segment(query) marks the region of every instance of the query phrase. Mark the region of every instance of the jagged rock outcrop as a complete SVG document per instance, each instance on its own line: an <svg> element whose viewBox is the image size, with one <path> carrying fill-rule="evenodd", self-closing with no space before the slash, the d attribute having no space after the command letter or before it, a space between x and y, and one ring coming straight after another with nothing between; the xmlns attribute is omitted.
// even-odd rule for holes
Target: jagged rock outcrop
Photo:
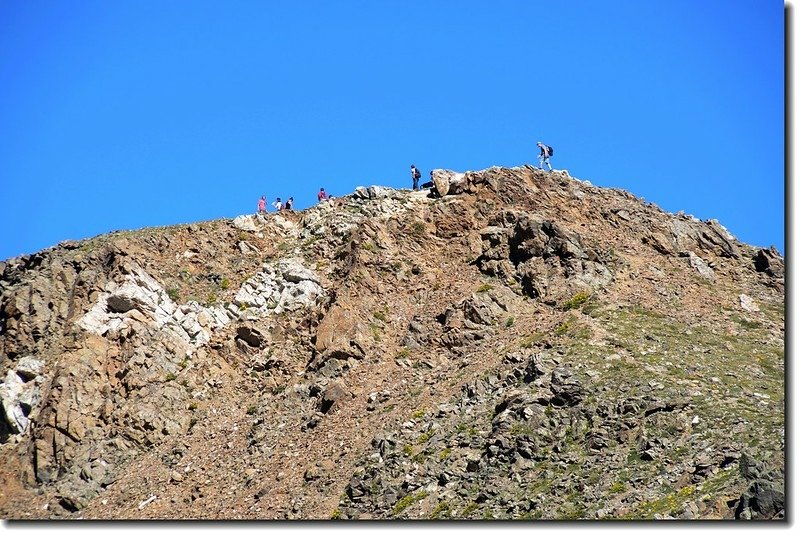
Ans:
<svg viewBox="0 0 800 535"><path fill-rule="evenodd" d="M121 281L112 280L108 283L92 308L78 320L77 325L88 331L101 336L109 333L118 336L127 336L139 326L153 326L166 331L191 346L203 345L209 341L214 330L228 324L230 320L222 307L204 307L193 301L181 306L176 306L167 294L166 290L140 267L134 264L125 264L120 267Z"/></svg>
<svg viewBox="0 0 800 535"><path fill-rule="evenodd" d="M490 220L491 224L480 231L484 251L475 262L484 273L506 280L516 280L528 296L536 298L552 298L551 281L567 279L568 291L573 292L579 289L597 289L609 284L613 279L612 273L603 263L599 255L591 248L584 246L579 235L566 231L554 222L521 212L505 211Z"/></svg>
<svg viewBox="0 0 800 535"><path fill-rule="evenodd" d="M240 314L251 317L268 314L280 314L284 312L317 305L325 298L326 292L322 287L318 276L295 259L281 259L275 265L270 264L264 265L264 270L247 280L236 294L229 308L230 312L235 315Z"/></svg>
<svg viewBox="0 0 800 535"><path fill-rule="evenodd" d="M5 441L10 434L21 434L25 432L29 424L29 417L32 410L37 406L40 399L40 391L43 380L43 362L29 357L23 357L16 362L14 367L8 371L0 386L0 435Z"/></svg>

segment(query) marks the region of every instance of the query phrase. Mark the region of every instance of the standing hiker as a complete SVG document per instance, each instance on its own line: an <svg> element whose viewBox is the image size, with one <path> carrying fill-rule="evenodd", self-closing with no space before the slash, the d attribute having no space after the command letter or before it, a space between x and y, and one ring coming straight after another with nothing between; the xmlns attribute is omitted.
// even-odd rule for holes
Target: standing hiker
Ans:
<svg viewBox="0 0 800 535"><path fill-rule="evenodd" d="M289 211L293 211L293 197L289 197L284 206L283 209Z"/></svg>
<svg viewBox="0 0 800 535"><path fill-rule="evenodd" d="M539 168L542 169L543 163L547 165L550 171L552 171L552 167L548 159L553 155L553 151L552 147L546 145L541 142L537 142L537 146L540 148L539 163Z"/></svg>
<svg viewBox="0 0 800 535"><path fill-rule="evenodd" d="M258 204L258 213L262 213L266 212L266 201L265 196L263 196L259 199Z"/></svg>
<svg viewBox="0 0 800 535"><path fill-rule="evenodd" d="M421 176L421 174L419 170L412 164L411 167L411 171L413 183L413 190L416 191L419 189L418 183Z"/></svg>
<svg viewBox="0 0 800 535"><path fill-rule="evenodd" d="M328 199L329 197L327 193L325 192L324 188L320 188L320 190L318 193L318 201L321 202Z"/></svg>
<svg viewBox="0 0 800 535"><path fill-rule="evenodd" d="M282 203L280 197L277 197L276 200L272 205L277 211L280 211L282 207Z"/></svg>

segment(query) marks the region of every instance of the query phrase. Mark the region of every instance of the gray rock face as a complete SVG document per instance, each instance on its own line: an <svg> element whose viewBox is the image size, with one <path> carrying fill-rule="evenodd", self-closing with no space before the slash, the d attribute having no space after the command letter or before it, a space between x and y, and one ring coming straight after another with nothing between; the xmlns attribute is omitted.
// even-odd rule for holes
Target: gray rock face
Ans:
<svg viewBox="0 0 800 535"><path fill-rule="evenodd" d="M584 398L584 389L579 382L568 369L562 368L558 368L552 372L551 383L551 389L554 396L551 400L551 404L555 406L573 406L578 404Z"/></svg>
<svg viewBox="0 0 800 535"><path fill-rule="evenodd" d="M714 219L704 223L690 216L679 216L672 219L671 224L671 231L678 250L694 251L696 249L707 251L720 256L734 258L740 258L741 254L734 238L727 230Z"/></svg>
<svg viewBox="0 0 800 535"><path fill-rule="evenodd" d="M1 435L16 434L21 434L26 431L30 422L29 417L41 399L40 390L43 379L41 374L45 363L31 357L22 357L13 368L9 369L3 381L0 385L0 416L4 421L0 426L0 439L5 440Z"/></svg>
<svg viewBox="0 0 800 535"><path fill-rule="evenodd" d="M715 279L715 275L713 269L709 267L707 263L693 252L688 252L688 261L689 265L693 268L703 277L707 279L712 281Z"/></svg>
<svg viewBox="0 0 800 535"><path fill-rule="evenodd" d="M761 249L753 256L753 260L756 271L765 273L769 276L774 278L783 279L785 271L784 262L783 258L776 249L773 247L769 249Z"/></svg>
<svg viewBox="0 0 800 535"><path fill-rule="evenodd" d="M243 311L244 316L258 316L270 314L279 314L284 311L291 310L296 310L317 305L327 294L320 284L318 276L295 259L283 259L274 264L268 264L264 266L264 270L245 282L234 298L233 303L238 309Z"/></svg>
<svg viewBox="0 0 800 535"><path fill-rule="evenodd" d="M532 297L543 297L554 293L553 282L566 278L567 286L561 289L569 293L581 289L598 289L613 281L613 275L593 250L583 245L579 236L566 231L553 222L522 212L504 211L479 232L483 243L483 252L475 262L484 273L503 279L515 279L519 281L526 294Z"/></svg>
<svg viewBox="0 0 800 535"><path fill-rule="evenodd" d="M736 519L760 519L764 520L785 518L785 495L782 488L772 482L764 480L757 480L752 483L748 489L741 497L738 502L736 509Z"/></svg>
<svg viewBox="0 0 800 535"><path fill-rule="evenodd" d="M353 196L360 199L369 199L374 200L379 199L396 198L399 196L400 192L391 187L372 185L373 186L366 187L360 186L355 189Z"/></svg>
<svg viewBox="0 0 800 535"><path fill-rule="evenodd" d="M191 346L197 347L208 342L214 331L230 322L227 313L220 307L204 307L194 301L180 306L175 304L161 285L139 266L132 263L123 268L120 280L110 280L105 287L105 292L101 293L95 304L77 323L81 328L98 335L109 333L130 332L149 324L168 332Z"/></svg>

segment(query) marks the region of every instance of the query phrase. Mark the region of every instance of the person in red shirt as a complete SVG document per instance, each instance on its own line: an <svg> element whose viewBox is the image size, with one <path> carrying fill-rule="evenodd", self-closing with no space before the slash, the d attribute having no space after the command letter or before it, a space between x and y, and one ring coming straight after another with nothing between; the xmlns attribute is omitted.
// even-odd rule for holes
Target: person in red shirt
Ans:
<svg viewBox="0 0 800 535"><path fill-rule="evenodd" d="M320 202L329 198L328 194L325 192L324 188L320 188L320 190L317 196L318 197L318 201Z"/></svg>
<svg viewBox="0 0 800 535"><path fill-rule="evenodd" d="M266 212L266 200L264 196L263 196L259 199L258 204L258 212L261 213Z"/></svg>

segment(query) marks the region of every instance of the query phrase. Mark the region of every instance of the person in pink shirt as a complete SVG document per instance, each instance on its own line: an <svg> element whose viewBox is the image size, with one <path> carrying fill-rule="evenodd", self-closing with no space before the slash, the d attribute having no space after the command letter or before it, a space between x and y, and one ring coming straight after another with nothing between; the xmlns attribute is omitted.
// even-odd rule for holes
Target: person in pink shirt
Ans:
<svg viewBox="0 0 800 535"><path fill-rule="evenodd" d="M261 213L266 212L266 201L265 196L263 196L259 199L258 204L258 212Z"/></svg>
<svg viewBox="0 0 800 535"><path fill-rule="evenodd" d="M320 188L320 190L318 194L318 201L320 202L329 198L328 194L325 192L324 188Z"/></svg>

